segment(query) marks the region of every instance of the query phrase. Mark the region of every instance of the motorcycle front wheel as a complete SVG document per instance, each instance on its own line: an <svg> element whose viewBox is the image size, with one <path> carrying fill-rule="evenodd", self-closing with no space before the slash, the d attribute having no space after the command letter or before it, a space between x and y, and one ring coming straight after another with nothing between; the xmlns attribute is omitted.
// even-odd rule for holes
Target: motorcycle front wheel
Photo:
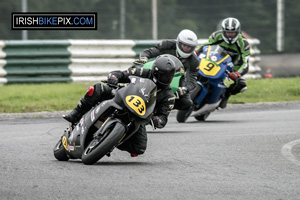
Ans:
<svg viewBox="0 0 300 200"><path fill-rule="evenodd" d="M193 111L193 106L191 106L191 108L187 110L178 110L176 118L179 123L184 123L189 117Z"/></svg>
<svg viewBox="0 0 300 200"><path fill-rule="evenodd" d="M196 116L195 117L196 120L201 121L205 121L210 114L211 113L207 113L207 114Z"/></svg>
<svg viewBox="0 0 300 200"><path fill-rule="evenodd" d="M82 161L84 164L91 165L95 163L108 153L109 153L109 151L113 149L123 137L126 129L125 129L124 125L123 125L119 123L116 123L104 130L103 136L100 139L95 137L85 149L82 155Z"/></svg>

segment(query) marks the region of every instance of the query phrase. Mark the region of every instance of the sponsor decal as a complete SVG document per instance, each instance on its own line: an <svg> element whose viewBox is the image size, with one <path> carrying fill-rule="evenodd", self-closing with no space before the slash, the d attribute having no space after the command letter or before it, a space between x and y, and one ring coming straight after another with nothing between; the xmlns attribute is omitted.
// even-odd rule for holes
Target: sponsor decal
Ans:
<svg viewBox="0 0 300 200"><path fill-rule="evenodd" d="M212 61L216 62L218 60L216 56L212 56L211 59Z"/></svg>
<svg viewBox="0 0 300 200"><path fill-rule="evenodd" d="M144 90L145 92L146 88L142 88L141 91L144 96Z"/></svg>
<svg viewBox="0 0 300 200"><path fill-rule="evenodd" d="M206 57L206 55L202 53L201 52L200 57L201 59Z"/></svg>
<svg viewBox="0 0 300 200"><path fill-rule="evenodd" d="M69 152L72 151L74 151L75 147L73 146L68 145L68 148Z"/></svg>
<svg viewBox="0 0 300 200"><path fill-rule="evenodd" d="M79 123L81 125L79 126L83 126L84 121L84 117L82 117Z"/></svg>
<svg viewBox="0 0 300 200"><path fill-rule="evenodd" d="M94 109L91 113L91 121L93 122L95 119Z"/></svg>
<svg viewBox="0 0 300 200"><path fill-rule="evenodd" d="M131 83L135 84L136 82L136 78L132 78L131 81Z"/></svg>

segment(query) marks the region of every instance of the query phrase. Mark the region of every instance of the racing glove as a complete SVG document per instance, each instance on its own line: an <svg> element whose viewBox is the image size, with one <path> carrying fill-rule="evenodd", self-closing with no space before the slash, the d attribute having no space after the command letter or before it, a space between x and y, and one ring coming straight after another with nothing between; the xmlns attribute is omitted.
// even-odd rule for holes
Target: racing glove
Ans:
<svg viewBox="0 0 300 200"><path fill-rule="evenodd" d="M188 92L187 87L180 87L179 86L178 91L179 96L181 96L187 93Z"/></svg>
<svg viewBox="0 0 300 200"><path fill-rule="evenodd" d="M163 128L162 121L158 116L152 116L151 119L153 122L155 128Z"/></svg>
<svg viewBox="0 0 300 200"><path fill-rule="evenodd" d="M146 57L140 57L140 58L135 60L134 64L137 64L142 65L146 63L147 61L148 63L148 58Z"/></svg>
<svg viewBox="0 0 300 200"><path fill-rule="evenodd" d="M108 76L107 83L113 85L117 85L119 80L118 79L116 76L110 73Z"/></svg>
<svg viewBox="0 0 300 200"><path fill-rule="evenodd" d="M240 78L241 76L242 75L238 72L232 72L229 74L229 78L233 80L236 80Z"/></svg>

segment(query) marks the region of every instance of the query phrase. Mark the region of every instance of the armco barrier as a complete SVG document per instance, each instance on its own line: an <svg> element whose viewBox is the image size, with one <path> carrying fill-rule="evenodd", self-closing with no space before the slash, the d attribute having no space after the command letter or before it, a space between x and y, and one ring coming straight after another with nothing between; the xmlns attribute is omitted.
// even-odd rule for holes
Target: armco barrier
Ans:
<svg viewBox="0 0 300 200"><path fill-rule="evenodd" d="M247 78L261 78L261 74L260 73L261 69L258 65L258 64L260 61L261 60L259 56L260 55L260 51L257 46L261 43L260 42L258 39L248 39L248 41L250 45L250 50L249 67L249 72L244 76Z"/></svg>
<svg viewBox="0 0 300 200"><path fill-rule="evenodd" d="M19 40L11 41L3 41L2 46L2 51L4 56L0 61L5 61L5 65L1 66L2 70L5 71L5 75L0 77L0 83L4 84L9 83L30 83L51 82L62 81L62 82L73 81L70 77L72 71L68 68L70 63L71 63L70 59L71 53L66 49L71 43L67 40L39 40L17 41Z"/></svg>
<svg viewBox="0 0 300 200"><path fill-rule="evenodd" d="M124 70L128 68L138 56L140 52L146 48L152 47L161 41L161 40L73 40L28 40L24 41L18 40L8 41L0 41L0 84L15 83L35 83L58 82L85 81L91 81L96 82L105 78L110 71L115 70ZM259 40L250 38L249 42L251 47L250 68L246 78L260 78L260 68L258 65L260 52L257 47ZM205 39L197 41L202 44L208 40L203 40Z"/></svg>
<svg viewBox="0 0 300 200"><path fill-rule="evenodd" d="M6 61L5 59L6 55L3 50L3 49L5 45L4 41L0 41L0 85L6 83L7 81L7 79L5 78L7 74L5 70L4 69L5 64L6 66Z"/></svg>

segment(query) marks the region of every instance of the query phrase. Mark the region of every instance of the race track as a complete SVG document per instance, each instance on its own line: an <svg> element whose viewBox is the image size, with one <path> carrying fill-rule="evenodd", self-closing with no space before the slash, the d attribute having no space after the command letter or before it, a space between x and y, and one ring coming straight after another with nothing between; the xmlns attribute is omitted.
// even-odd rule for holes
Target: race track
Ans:
<svg viewBox="0 0 300 200"><path fill-rule="evenodd" d="M225 110L216 111L209 116L206 122L198 122L191 117L186 124L178 124L175 118L176 112L172 112L168 124L164 129L153 131L148 126L148 147L145 154L136 158L131 158L127 152L122 152L116 149L110 157L105 157L93 166L83 165L79 159L66 162L59 162L54 158L52 149L68 124L56 115L44 118L24 118L16 115L9 119L7 115L0 115L0 149L1 153L0 172L0 200L20 199L24 200L59 199L92 199L111 200L115 199L138 200L145 199L162 200L187 199L185 200L212 199L216 200L233 199L300 199L300 101L295 103L231 105Z"/></svg>

